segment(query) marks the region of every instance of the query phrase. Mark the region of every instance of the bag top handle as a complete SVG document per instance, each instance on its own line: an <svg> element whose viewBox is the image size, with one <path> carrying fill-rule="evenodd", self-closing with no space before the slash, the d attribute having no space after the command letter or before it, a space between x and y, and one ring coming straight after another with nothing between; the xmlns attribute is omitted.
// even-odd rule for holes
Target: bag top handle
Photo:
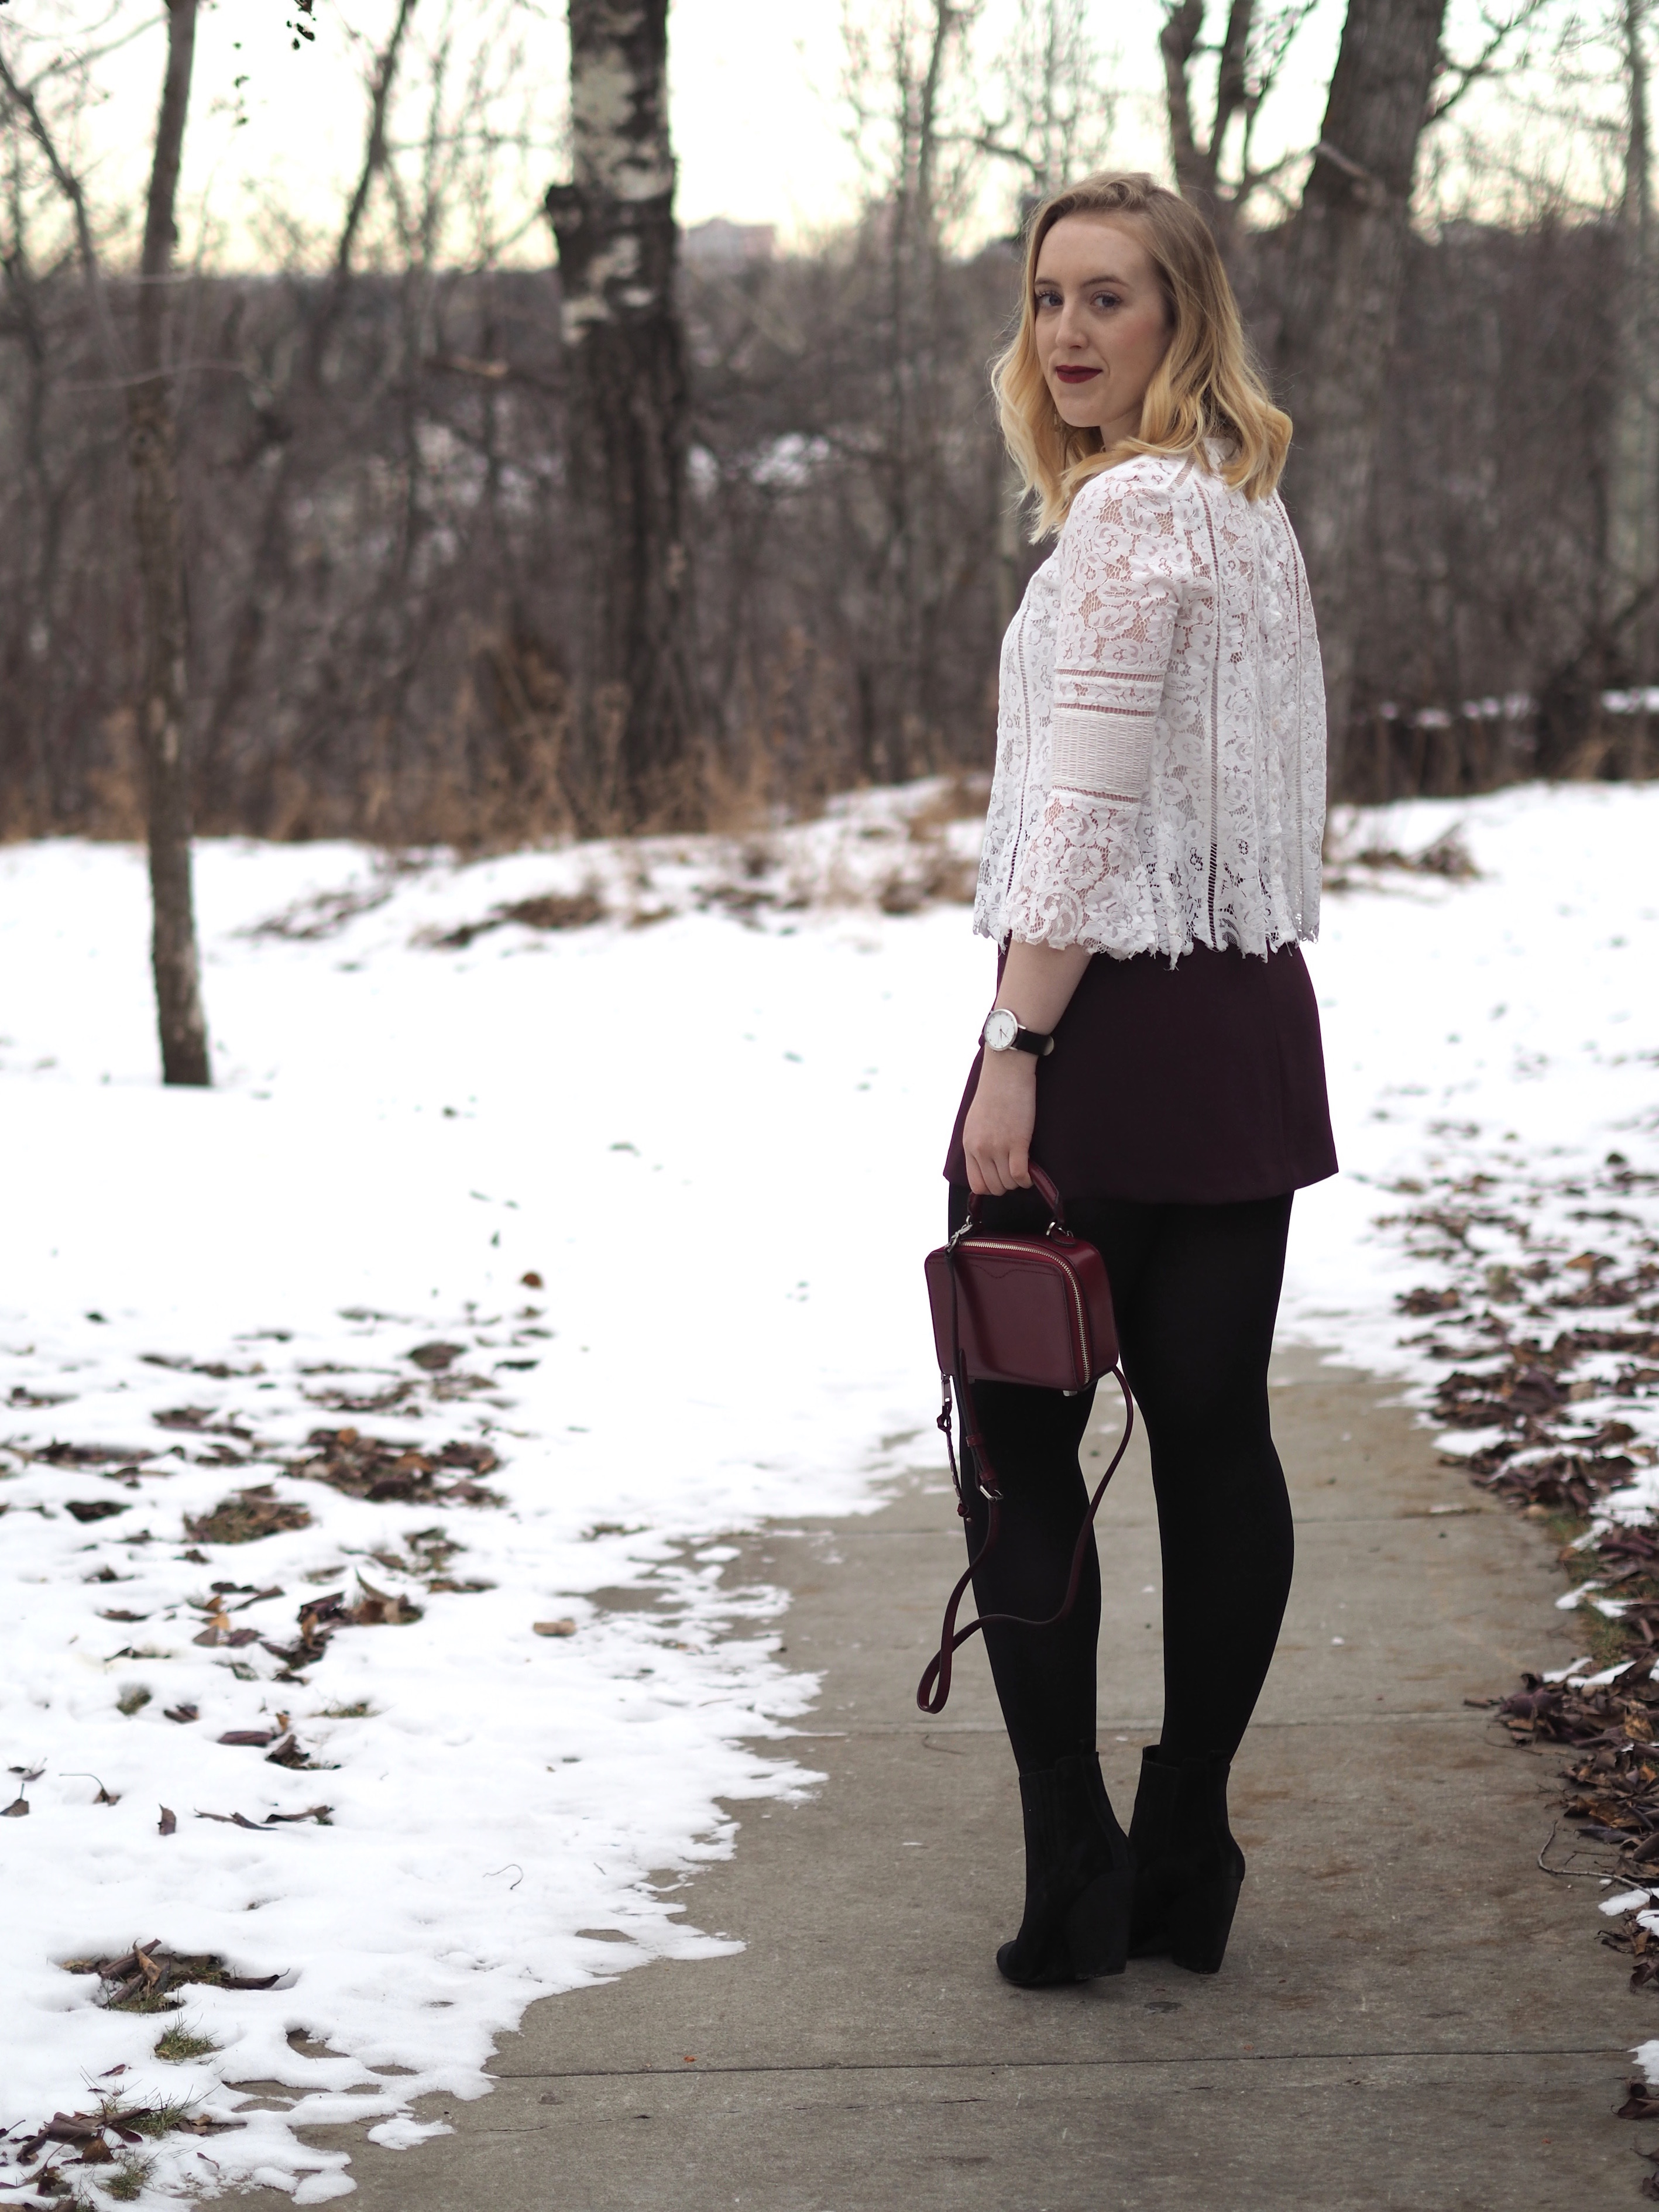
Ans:
<svg viewBox="0 0 1659 2212"><path fill-rule="evenodd" d="M1062 1200L1057 1187L1043 1169L1034 1159L1028 1162L1032 1185L1043 1201L1055 1226L1067 1234ZM982 1199L980 1194L970 1194L966 1226L974 1229L979 1225Z"/></svg>

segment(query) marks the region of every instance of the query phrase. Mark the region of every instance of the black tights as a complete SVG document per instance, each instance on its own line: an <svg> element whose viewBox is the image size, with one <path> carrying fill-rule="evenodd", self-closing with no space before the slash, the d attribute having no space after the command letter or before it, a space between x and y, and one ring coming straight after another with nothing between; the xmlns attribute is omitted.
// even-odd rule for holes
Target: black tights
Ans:
<svg viewBox="0 0 1659 2212"><path fill-rule="evenodd" d="M1112 1290L1125 1370L1149 1439L1162 1547L1165 1704L1162 1742L1176 1758L1237 1751L1268 1669L1290 1587L1294 1544L1288 1495L1270 1431L1267 1376L1291 1208L1288 1196L1227 1205L1151 1204L1099 1199L1068 1202L1067 1225L1102 1251ZM1042 1619L1059 1607L1088 1492L1078 1461L1094 1396L981 1382L974 1396L987 1450L1003 1492L1000 1540L974 1582L978 1609ZM1096 1656L1102 1586L1092 1546L1072 1617L1057 1629L990 1628L984 1632L994 1681L1020 1772L1036 1771L1096 1747ZM985 1202L987 1224L1009 1232L1047 1225L1041 1201L1024 1193ZM985 1505L979 1500L967 1526L971 1553L985 1538ZM951 1228L965 1212L966 1190L951 1188Z"/></svg>

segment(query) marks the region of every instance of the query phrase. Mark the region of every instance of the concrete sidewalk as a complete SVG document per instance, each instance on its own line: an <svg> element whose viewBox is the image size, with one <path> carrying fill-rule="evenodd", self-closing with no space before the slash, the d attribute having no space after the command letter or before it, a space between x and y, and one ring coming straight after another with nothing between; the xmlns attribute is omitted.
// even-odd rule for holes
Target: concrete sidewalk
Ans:
<svg viewBox="0 0 1659 2212"><path fill-rule="evenodd" d="M1520 1668L1568 1659L1559 1572L1541 1537L1438 1464L1430 1440L1368 1380L1294 1353L1276 1362L1275 1421L1297 1510L1297 1580L1273 1678L1234 1774L1234 1823L1251 1868L1225 1968L1208 1981L1154 1961L1074 1990L1021 1993L1000 1982L993 1952L1019 1921L1022 1876L1018 1789L980 1652L969 1646L945 1720L923 1722L912 1700L959 1547L940 1472L921 1474L878 1515L747 1540L729 1575L787 1586L788 1657L823 1674L825 1691L799 1753L828 1778L810 1803L743 1809L735 1858L697 1875L687 1895L691 1922L743 1939L740 1955L642 1967L605 1986L538 2002L498 2051L496 2091L481 2101L428 2100L455 2131L404 2154L348 2137L363 2210L703 2212L738 2205L769 2212L1146 2212L1145 2208L1515 2212L1636 2203L1651 2130L1614 2119L1632 2044L1655 2031L1656 2014L1596 1942L1595 1884L1547 1879L1534 1862L1551 1832L1551 1759L1520 1753L1468 1698L1506 1692ZM1139 1755L1159 1710L1158 1553L1149 1480L1137 1451L1103 1509L1100 1737L1108 1782L1127 1821Z"/></svg>

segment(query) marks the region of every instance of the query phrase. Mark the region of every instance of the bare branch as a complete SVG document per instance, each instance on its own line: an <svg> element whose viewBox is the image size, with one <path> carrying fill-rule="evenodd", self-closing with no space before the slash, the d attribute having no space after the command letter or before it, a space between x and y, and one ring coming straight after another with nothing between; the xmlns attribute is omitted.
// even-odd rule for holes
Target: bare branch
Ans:
<svg viewBox="0 0 1659 2212"><path fill-rule="evenodd" d="M1476 57L1468 64L1455 64L1443 53L1440 69L1453 80L1450 88L1431 100L1425 127L1437 122L1455 107L1472 86L1492 75L1503 50L1515 34L1528 26L1540 15L1547 0L1523 0L1509 16L1496 21L1483 10L1481 20L1487 36Z"/></svg>
<svg viewBox="0 0 1659 2212"><path fill-rule="evenodd" d="M333 260L328 293L312 326L306 357L307 375L313 384L320 380L322 358L344 300L355 249L374 181L385 166L387 148L386 119L404 41L417 0L402 0L387 43L375 59L371 75L368 118L362 164L343 221Z"/></svg>
<svg viewBox="0 0 1659 2212"><path fill-rule="evenodd" d="M125 374L125 361L108 307L101 266L82 182L63 157L31 86L26 86L17 78L3 50L0 46L0 89L21 115L46 157L55 183L72 210L78 252L101 343L115 374Z"/></svg>

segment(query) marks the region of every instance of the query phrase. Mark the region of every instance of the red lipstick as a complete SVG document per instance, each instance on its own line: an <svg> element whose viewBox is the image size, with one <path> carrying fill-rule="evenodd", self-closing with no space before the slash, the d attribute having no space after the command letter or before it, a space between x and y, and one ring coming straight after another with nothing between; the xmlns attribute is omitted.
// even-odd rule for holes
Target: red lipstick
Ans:
<svg viewBox="0 0 1659 2212"><path fill-rule="evenodd" d="M1100 373L1097 368L1081 366L1060 366L1056 368L1054 373L1060 380L1068 383L1079 384L1094 378Z"/></svg>

